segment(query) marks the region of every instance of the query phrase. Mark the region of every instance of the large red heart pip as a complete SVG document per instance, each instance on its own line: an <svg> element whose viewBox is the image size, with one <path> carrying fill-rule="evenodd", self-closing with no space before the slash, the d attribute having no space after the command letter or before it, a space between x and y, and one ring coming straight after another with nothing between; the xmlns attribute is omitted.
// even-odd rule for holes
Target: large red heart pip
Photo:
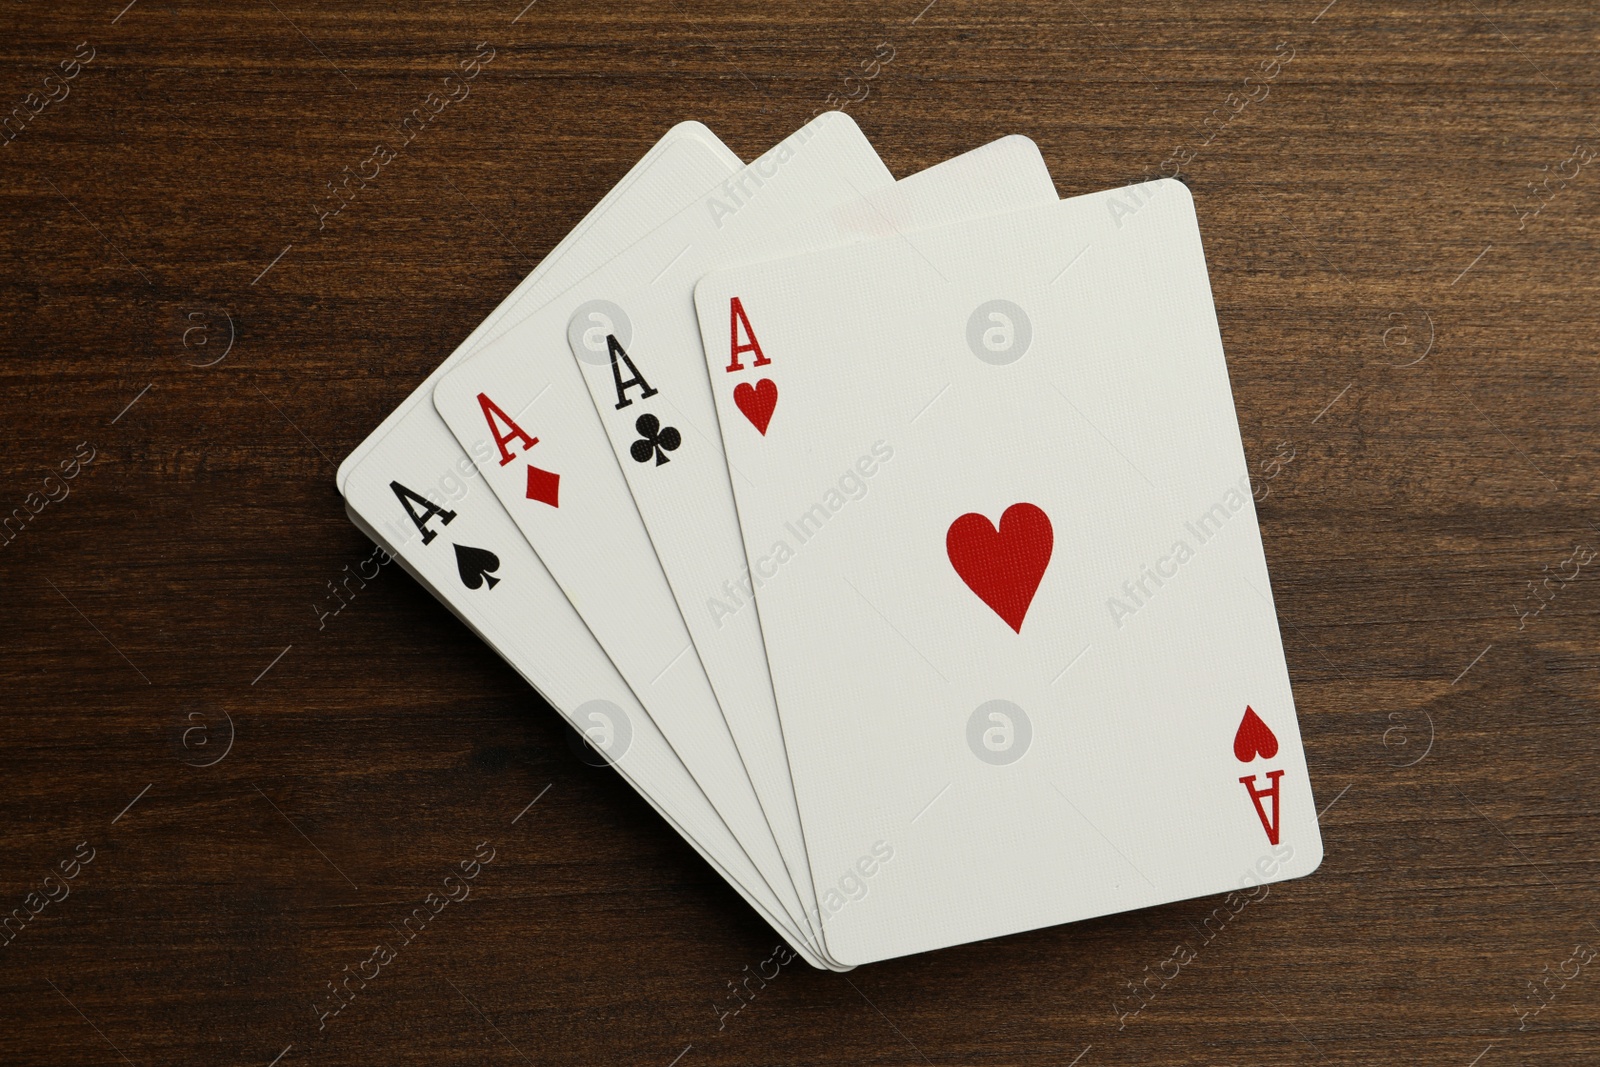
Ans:
<svg viewBox="0 0 1600 1067"><path fill-rule="evenodd" d="M734 389L733 398L736 405L757 430L764 436L774 410L778 397L778 388L771 379L762 378L753 387L748 383L740 383Z"/></svg>
<svg viewBox="0 0 1600 1067"><path fill-rule="evenodd" d="M1025 616L1052 556L1053 528L1045 511L1030 503L1017 503L1004 510L997 530L982 513L966 513L953 522L946 533L947 554L959 577L1018 634Z"/></svg>

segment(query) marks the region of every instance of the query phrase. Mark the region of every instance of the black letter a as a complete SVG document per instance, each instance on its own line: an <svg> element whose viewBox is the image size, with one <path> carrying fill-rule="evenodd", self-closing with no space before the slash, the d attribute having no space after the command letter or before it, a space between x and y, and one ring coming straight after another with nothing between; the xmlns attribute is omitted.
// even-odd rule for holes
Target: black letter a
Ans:
<svg viewBox="0 0 1600 1067"><path fill-rule="evenodd" d="M651 388L614 335L607 335L608 351L617 391L618 401L615 408L620 409L630 405L632 401L626 397L625 390L631 386L641 387L641 398L647 398L656 394L658 390ZM618 360L619 356L634 376L626 381L622 378Z"/></svg>
<svg viewBox="0 0 1600 1067"><path fill-rule="evenodd" d="M422 534L422 544L427 546L438 533L428 528L427 521L435 514L439 515L443 525L448 525L456 516L456 512L448 511L415 493L397 481L391 481L391 487L407 514ZM423 505L425 509L420 513L412 507L411 500Z"/></svg>

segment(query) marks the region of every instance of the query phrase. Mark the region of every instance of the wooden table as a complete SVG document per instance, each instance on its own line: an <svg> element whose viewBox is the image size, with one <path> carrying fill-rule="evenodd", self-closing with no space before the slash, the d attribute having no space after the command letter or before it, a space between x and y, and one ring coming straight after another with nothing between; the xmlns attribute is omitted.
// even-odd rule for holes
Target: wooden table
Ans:
<svg viewBox="0 0 1600 1067"><path fill-rule="evenodd" d="M1597 663L1595 355L1600 19L1592 5L1334 0L1177 5L672 3L210 4L67 2L0 15L8 120L0 153L2 510L14 518L0 550L0 825L4 907L23 909L0 953L0 1061L9 1064L1238 1064L1579 1064L1600 1050ZM1011 131L1037 140L1064 196L1180 170L1195 193L1327 848L1323 869L1235 912L1202 899L828 975L788 965L734 1015L730 990L770 956L774 935L610 770L589 767L518 677L396 567L331 596L372 554L335 494L334 468L674 121L702 119L748 160L825 106L855 96L848 108L899 176ZM329 993L465 862L478 876L334 1016ZM461 63L476 55L481 73L363 188L344 184Z"/></svg>

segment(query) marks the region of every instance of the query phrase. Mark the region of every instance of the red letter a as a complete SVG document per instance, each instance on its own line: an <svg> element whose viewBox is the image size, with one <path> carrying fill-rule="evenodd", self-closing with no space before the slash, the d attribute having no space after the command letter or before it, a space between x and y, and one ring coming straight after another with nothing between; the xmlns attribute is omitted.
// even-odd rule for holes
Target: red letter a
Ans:
<svg viewBox="0 0 1600 1067"><path fill-rule="evenodd" d="M734 296L730 301L730 311L731 359L726 371L731 372L743 370L744 366L739 360L739 355L744 352L753 352L756 357L752 365L761 366L769 364L771 360L764 356L739 298ZM740 344L739 333L741 323L748 338L748 343Z"/></svg>
<svg viewBox="0 0 1600 1067"><path fill-rule="evenodd" d="M500 454L500 465L507 465L515 457L507 450L506 443L514 439L519 440L524 450L531 449L539 440L531 437L524 431L491 400L483 393L479 393L478 399L485 418ZM496 417L508 427L507 433L502 434L496 424Z"/></svg>
<svg viewBox="0 0 1600 1067"><path fill-rule="evenodd" d="M1278 770L1265 772L1270 784L1266 790L1257 791L1254 775L1242 777L1238 780L1245 785L1271 845L1279 844L1280 831L1279 822L1279 796L1280 780L1285 771ZM1262 803L1262 797L1270 798L1272 812L1270 821Z"/></svg>

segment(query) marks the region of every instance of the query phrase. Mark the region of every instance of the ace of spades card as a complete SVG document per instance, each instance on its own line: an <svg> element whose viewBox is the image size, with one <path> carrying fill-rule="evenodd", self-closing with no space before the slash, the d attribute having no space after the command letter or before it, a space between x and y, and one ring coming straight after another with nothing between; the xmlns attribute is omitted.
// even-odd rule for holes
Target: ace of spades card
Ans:
<svg viewBox="0 0 1600 1067"><path fill-rule="evenodd" d="M738 512L797 799L829 956L852 965L1311 873L1323 849L1192 200L1179 182L1144 185L1135 214L1112 192L916 233L710 274L696 288L698 315ZM765 404L757 376L779 400Z"/></svg>

